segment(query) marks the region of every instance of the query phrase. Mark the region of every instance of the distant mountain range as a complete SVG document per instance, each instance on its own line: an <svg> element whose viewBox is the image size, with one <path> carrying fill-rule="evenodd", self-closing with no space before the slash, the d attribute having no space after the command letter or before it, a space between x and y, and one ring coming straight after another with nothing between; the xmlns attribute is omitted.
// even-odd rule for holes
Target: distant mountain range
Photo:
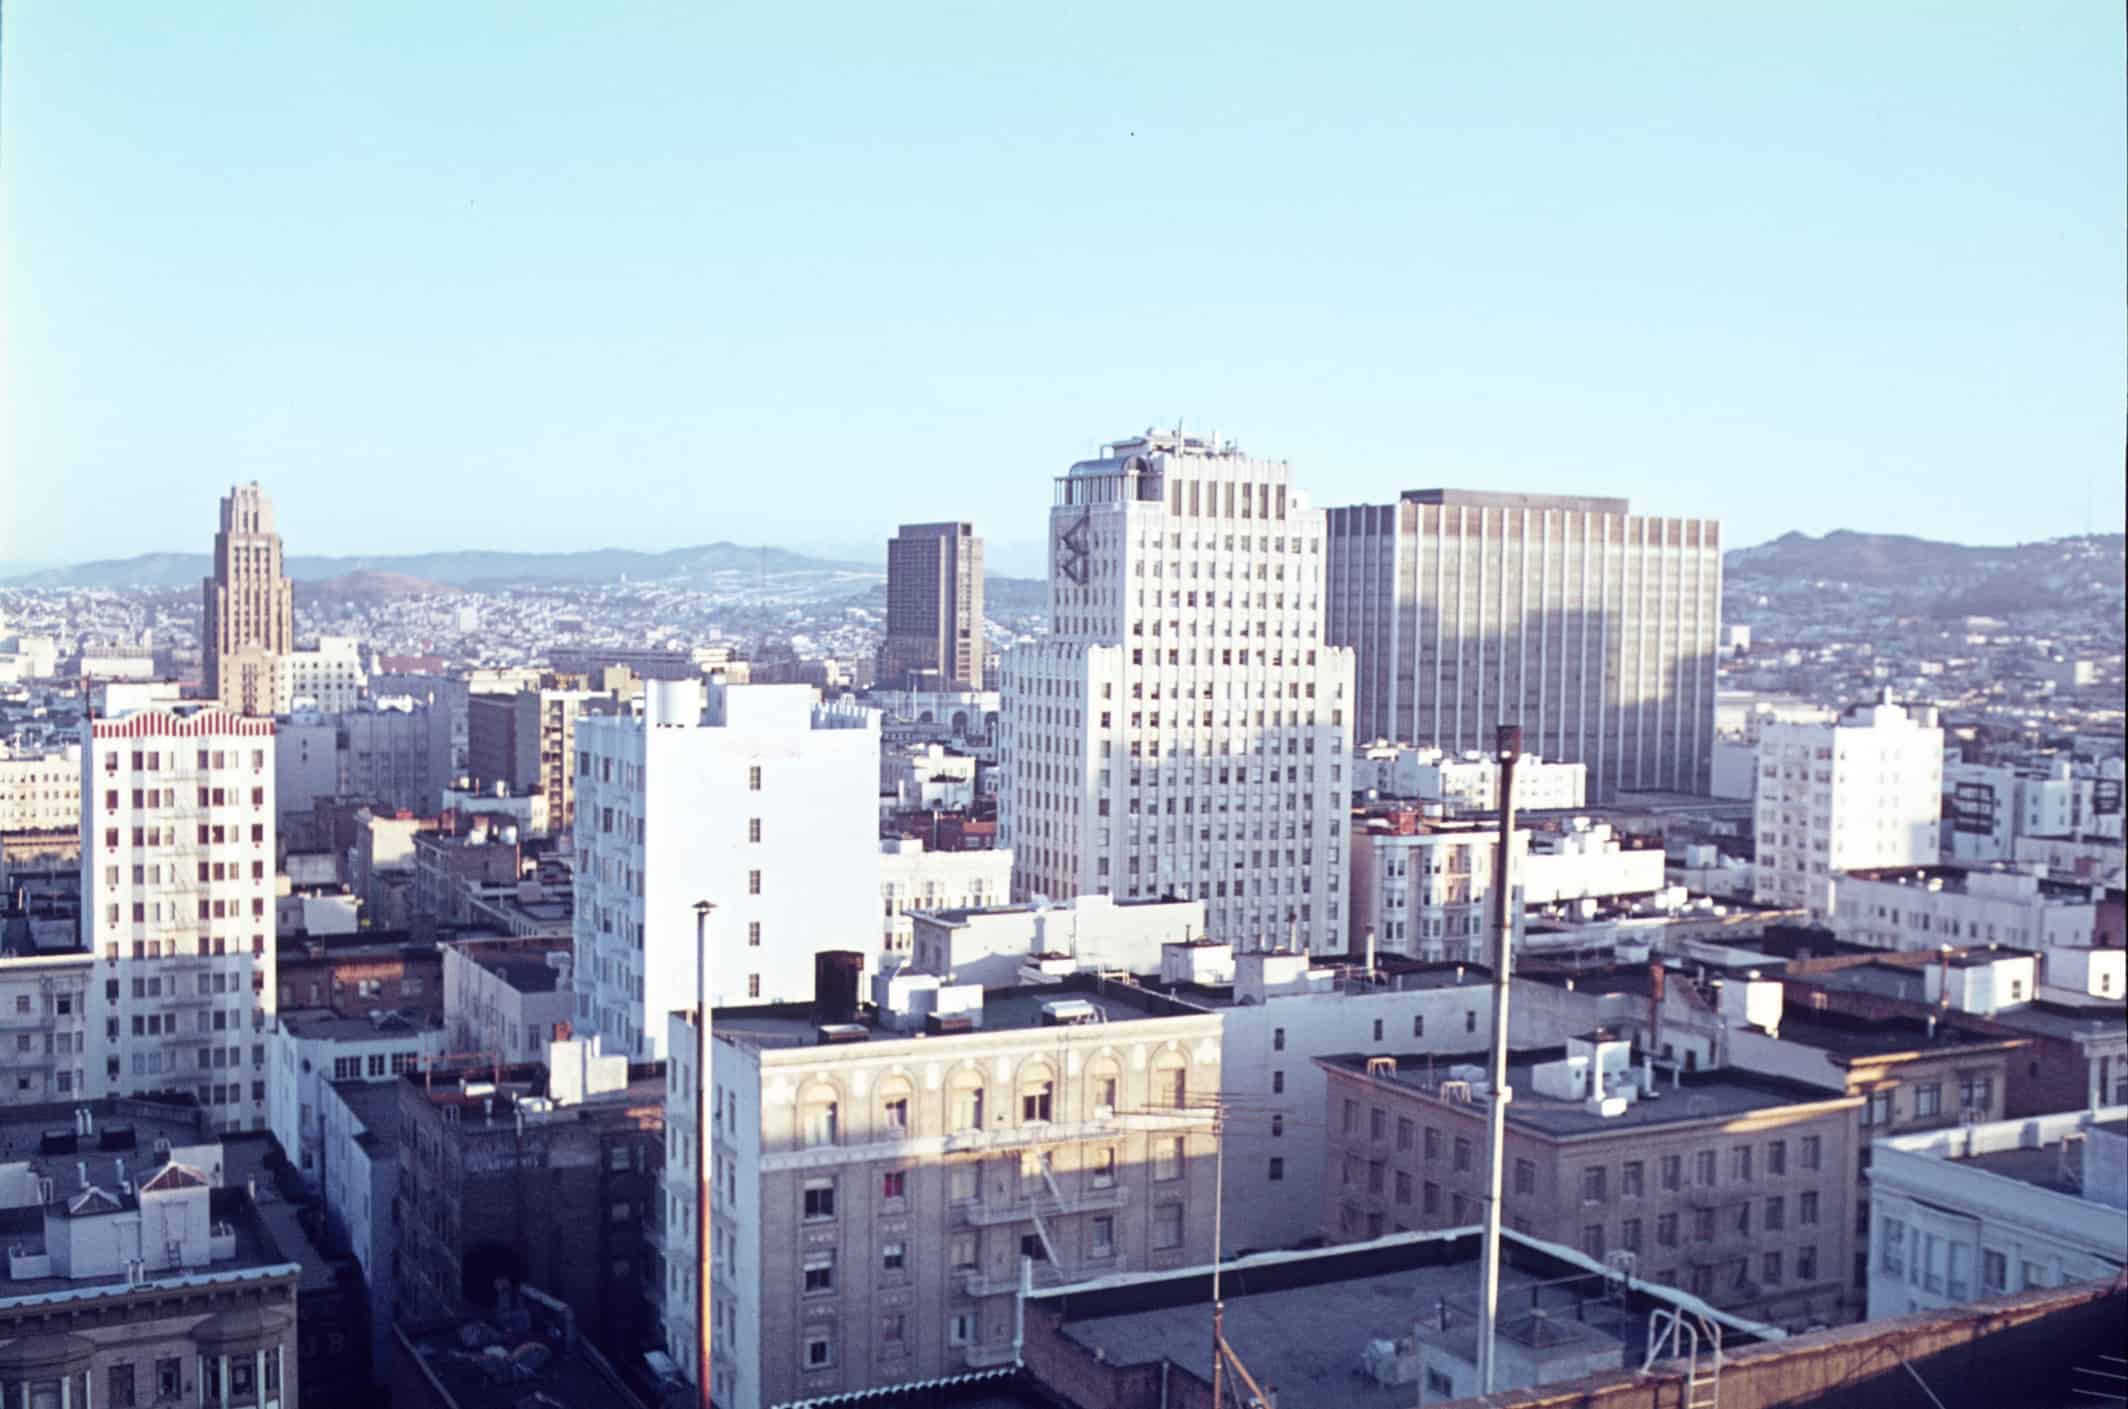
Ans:
<svg viewBox="0 0 2128 1409"><path fill-rule="evenodd" d="M1833 582L1914 596L1917 607L1938 616L1995 615L2024 610L2110 606L2116 612L2128 594L2128 572L2123 571L2128 537L2118 533L2084 535L2004 547L1958 545L1903 535L1860 533L1842 530L1817 537L1792 532L1768 543L1725 553L1725 576L1733 587L1809 582Z"/></svg>
<svg viewBox="0 0 2128 1409"><path fill-rule="evenodd" d="M552 554L477 550L403 555L326 556L298 555L286 558L285 571L297 584L362 574L378 574L459 588L673 579L735 572L748 574L845 573L884 575L881 565L825 560L775 548L718 543L653 553L611 548ZM193 588L211 571L211 557L204 553L150 553L122 559L95 561L41 571L13 579L10 586Z"/></svg>
<svg viewBox="0 0 2128 1409"><path fill-rule="evenodd" d="M1797 533L1725 554L1725 574L1733 587L1808 582L1835 582L1914 594L1918 609L1947 616L2120 602L2124 596L2124 535L2086 535L2006 547L1975 547L1907 536L1842 531L1818 537ZM305 555L287 559L287 572L305 598L400 596L434 591L707 578L723 575L809 577L817 588L846 575L857 590L884 579L883 565L813 556L775 547L715 543L660 552L607 549L560 553L468 551L350 557ZM104 588L194 589L211 567L207 554L153 553L47 569L15 578L7 585ZM993 610L1040 610L1044 594L1041 580L992 576L988 585Z"/></svg>

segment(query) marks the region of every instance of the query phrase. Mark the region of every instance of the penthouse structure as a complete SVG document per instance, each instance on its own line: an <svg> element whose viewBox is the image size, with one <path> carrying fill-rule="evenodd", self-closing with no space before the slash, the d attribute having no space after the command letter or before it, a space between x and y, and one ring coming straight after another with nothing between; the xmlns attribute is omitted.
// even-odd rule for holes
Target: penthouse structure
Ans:
<svg viewBox="0 0 2128 1409"><path fill-rule="evenodd" d="M1324 638L1324 518L1293 485L1286 462L1250 458L1230 443L1154 431L1115 443L1058 478L1049 521L1051 636L1013 649L1002 671L1000 845L1014 849L1014 898L1172 895L1206 902L1211 931L1240 945L1288 944L1315 952L1343 949L1347 922L1345 809L1352 722L1351 655Z"/></svg>
<svg viewBox="0 0 2128 1409"><path fill-rule="evenodd" d="M1756 1319L1806 1324L1826 1318L1841 1300L1852 1249L1860 1098L1742 1070L1671 1072L1664 1081L1615 1034L1601 1028L1555 1048L1512 1052L1504 1170L1505 1221L1519 1233L1568 1246ZM1355 1241L1396 1231L1463 1226L1481 1216L1485 1187L1489 1090L1482 1052L1463 1059L1357 1055L1325 1058L1329 1129L1323 1233L1338 1241Z"/></svg>
<svg viewBox="0 0 2128 1409"><path fill-rule="evenodd" d="M1212 1253L1213 1141L1208 1097L1219 1088L1220 1016L1131 986L1076 980L1032 990L993 992L901 977L874 980L875 1005L856 1004L859 955L824 955L819 1004L715 1009L707 1092L700 1091L692 1012L671 1017L663 1311L666 1345L692 1379L697 1313L697 1092L710 1119L715 1400L731 1409L748 1409L1007 1366L1014 1360L1014 1305L1023 1283L1046 1288L1129 1270L1173 1269L1204 1261Z"/></svg>
<svg viewBox="0 0 2128 1409"><path fill-rule="evenodd" d="M877 715L860 707L817 705L809 687L650 681L640 716L581 719L577 729L574 924L579 1031L600 1033L609 1050L651 1059L662 1053L666 1013L696 1003L696 902L707 900L718 908L708 924L712 1004L810 999L815 951L867 940L881 931L881 861L876 833Z"/></svg>
<svg viewBox="0 0 2128 1409"><path fill-rule="evenodd" d="M1586 764L1589 796L1603 801L1628 788L1706 794L1711 779L1721 578L1720 526L1713 520L1633 515L1624 499L1423 489L1404 492L1395 503L1332 509L1328 526L1327 640L1356 653L1358 737L1407 741L1454 751L1490 749L1497 724L1520 724L1526 749L1549 760Z"/></svg>
<svg viewBox="0 0 2128 1409"><path fill-rule="evenodd" d="M203 580L203 693L226 710L243 715L272 715L276 710L282 682L277 657L294 649L292 587L283 569L281 538L275 530L272 504L255 483L234 487L220 502L220 525L214 539L212 575Z"/></svg>

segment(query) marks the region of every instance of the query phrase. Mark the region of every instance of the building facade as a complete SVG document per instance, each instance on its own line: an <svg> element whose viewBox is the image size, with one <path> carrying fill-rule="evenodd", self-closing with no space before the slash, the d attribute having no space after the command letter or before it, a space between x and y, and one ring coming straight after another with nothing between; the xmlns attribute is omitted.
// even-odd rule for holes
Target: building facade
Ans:
<svg viewBox="0 0 2128 1409"><path fill-rule="evenodd" d="M1853 1240L1860 1098L1739 1071L1694 1072L1659 1081L1644 1065L1636 1069L1628 1045L1599 1030L1557 1049L1513 1055L1503 1170L1504 1218L1518 1232L1580 1250L1754 1319L1805 1324L1830 1318L1843 1294ZM1488 1098L1482 1052L1462 1063L1357 1055L1322 1060L1328 1079L1324 1233L1335 1241L1356 1241L1394 1231L1457 1227L1482 1219L1486 1186Z"/></svg>
<svg viewBox="0 0 2128 1409"><path fill-rule="evenodd" d="M1351 952L1364 955L1371 935L1377 953L1430 961L1491 962L1496 931L1494 885L1499 849L1496 826L1475 821L1434 821L1406 811L1355 823L1351 869L1352 899ZM1530 840L1527 828L1512 833L1519 878ZM1523 921L1522 884L1508 909L1519 933Z"/></svg>
<svg viewBox="0 0 2128 1409"><path fill-rule="evenodd" d="M281 680L276 658L294 649L292 587L283 570L281 539L275 530L272 504L255 483L235 487L220 501L220 525L214 539L212 575L203 580L203 692L228 712L269 716L277 711Z"/></svg>
<svg viewBox="0 0 2128 1409"><path fill-rule="evenodd" d="M1851 871L1835 878L1832 927L1842 941L1890 949L1921 949L1998 943L2024 949L2087 949L2093 942L2103 889L2087 883L2056 880L2026 872L1925 864Z"/></svg>
<svg viewBox="0 0 2128 1409"><path fill-rule="evenodd" d="M71 746L54 753L11 754L0 744L0 833L72 829L79 826L81 809L79 749Z"/></svg>
<svg viewBox="0 0 2128 1409"><path fill-rule="evenodd" d="M1938 858L1943 768L1943 737L1934 708L1905 709L1888 701L1851 708L1834 724L1773 724L1762 728L1758 749L1754 898L1760 904L1805 905L1820 920L1834 914L1833 877L1846 870L1935 864Z"/></svg>
<svg viewBox="0 0 2128 1409"><path fill-rule="evenodd" d="M102 1004L101 1021L90 1023L90 1060L102 1066L107 1090L114 1095L171 1090L196 1094L224 1129L262 1129L268 1120L266 1046L277 1004L274 927L276 828L273 722L206 708L187 713L152 711L83 723L81 866L84 941L97 961L90 991Z"/></svg>
<svg viewBox="0 0 2128 1409"><path fill-rule="evenodd" d="M1058 479L1049 523L1051 636L1013 649L1002 671L1000 843L1014 850L1015 899L1105 894L1125 899L1169 895L1206 902L1210 932L1239 945L1288 944L1315 952L1343 949L1347 927L1345 830L1352 720L1351 652L1326 644L1323 625L1324 519L1293 486L1286 462L1248 458L1231 444L1153 432L1114 444Z"/></svg>
<svg viewBox="0 0 2128 1409"><path fill-rule="evenodd" d="M1430 489L1405 492L1396 503L1333 509L1329 521L1328 640L1357 652L1358 737L1430 744L1452 752L1491 749L1497 724L1520 724L1525 748L1549 760L1587 764L1590 796L1606 801L1625 788L1706 794L1711 779L1722 562L1716 521L1633 515L1625 500Z"/></svg>
<svg viewBox="0 0 2128 1409"><path fill-rule="evenodd" d="M1213 1112L1197 1104L1219 1088L1219 1015L1112 984L1104 992L1056 986L1021 994L964 992L957 1023L926 1035L926 1016L892 1009L822 1026L822 1017L858 1017L812 1007L714 1009L709 1083L715 1401L732 1409L749 1409L1011 1364L1014 1302L1023 1278L1048 1287L1129 1270L1181 1268L1206 1261L1212 1249ZM665 1343L692 1379L697 1298L696 1043L691 1013L672 1014L670 1038L664 1311Z"/></svg>
<svg viewBox="0 0 2128 1409"><path fill-rule="evenodd" d="M983 908L1003 902L1010 894L1012 852L1001 850L939 851L927 849L919 838L883 838L879 843L880 896L882 911L882 949L885 954L907 956L911 950L915 913Z"/></svg>
<svg viewBox="0 0 2128 1409"><path fill-rule="evenodd" d="M969 523L905 524L888 544L887 606L884 638L878 651L877 681L888 688L982 689L985 659L983 542Z"/></svg>
<svg viewBox="0 0 2128 1409"><path fill-rule="evenodd" d="M653 680L642 716L582 719L578 724L574 974L580 1031L601 1033L609 1050L655 1058L665 1037L664 1014L696 1002L696 902L716 905L710 924L712 1004L810 998L814 952L868 940L881 929L880 854L876 832L877 714L857 707L816 705L809 687L707 684Z"/></svg>

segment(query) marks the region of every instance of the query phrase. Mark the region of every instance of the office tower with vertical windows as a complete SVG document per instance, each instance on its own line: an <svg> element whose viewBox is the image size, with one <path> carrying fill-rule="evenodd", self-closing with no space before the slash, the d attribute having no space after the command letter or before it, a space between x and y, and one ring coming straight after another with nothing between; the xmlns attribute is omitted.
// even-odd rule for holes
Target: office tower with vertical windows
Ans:
<svg viewBox="0 0 2128 1409"><path fill-rule="evenodd" d="M983 543L970 523L905 524L888 544L887 613L885 635L878 656L877 682L886 687L968 690L984 687Z"/></svg>
<svg viewBox="0 0 2128 1409"><path fill-rule="evenodd" d="M292 587L283 570L282 543L275 529L272 504L255 483L234 487L220 502L220 526L214 540L212 575L203 581L203 694L233 712L255 715L275 713L281 690L279 657L294 650Z"/></svg>
<svg viewBox="0 0 2128 1409"><path fill-rule="evenodd" d="M810 1000L816 950L858 947L877 958L881 928L880 852L877 835L878 715L853 704L820 705L808 686L651 680L639 715L578 718L575 733L574 975L579 1033L601 1036L606 1052L646 1061L663 1058L667 1012L696 1005L696 901L717 906L708 925L711 1004Z"/></svg>
<svg viewBox="0 0 2128 1409"><path fill-rule="evenodd" d="M1177 431L1122 440L1057 479L1049 523L1051 636L1014 648L1002 671L1000 845L1013 848L1015 896L1181 897L1204 901L1211 935L1249 949L1289 944L1317 953L1345 949L1346 818L1352 719L1352 653L1323 641L1324 518L1291 483L1288 466Z"/></svg>
<svg viewBox="0 0 2128 1409"><path fill-rule="evenodd" d="M116 1096L168 1090L192 1094L220 1129L263 1129L268 1121L266 1047L276 1003L274 923L276 825L273 723L206 707L187 712L147 711L83 724L81 865L84 939L97 967L90 985L89 1061L102 1065L99 1089Z"/></svg>
<svg viewBox="0 0 2128 1409"><path fill-rule="evenodd" d="M1395 503L1329 510L1327 639L1357 652L1357 737L1436 746L1449 752L1492 749L1498 724L1520 724L1525 749L1550 761L1586 764L1590 799L1607 800L1628 789L1707 793L1711 772L1722 565L1717 521L1634 515L1625 500L1430 489L1405 492Z"/></svg>

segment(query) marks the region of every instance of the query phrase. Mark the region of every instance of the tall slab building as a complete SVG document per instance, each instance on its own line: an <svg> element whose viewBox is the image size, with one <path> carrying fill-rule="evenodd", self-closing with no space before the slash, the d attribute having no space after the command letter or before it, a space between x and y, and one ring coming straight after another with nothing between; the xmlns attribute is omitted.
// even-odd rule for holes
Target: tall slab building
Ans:
<svg viewBox="0 0 2128 1409"><path fill-rule="evenodd" d="M980 690L984 684L983 544L970 523L905 524L888 544L887 619L877 665L878 683L893 688Z"/></svg>
<svg viewBox="0 0 2128 1409"><path fill-rule="evenodd" d="M1000 845L1014 848L1014 895L1200 898L1211 935L1252 949L1292 943L1311 952L1343 952L1346 943L1347 803L1353 700L1352 653L1324 642L1325 516L1292 486L1286 462L1249 458L1231 444L1154 431L1113 445L1056 480L1049 535L1051 635L1008 652L1002 671Z"/></svg>
<svg viewBox="0 0 2128 1409"><path fill-rule="evenodd" d="M226 709L248 715L274 714L279 682L278 658L294 650L292 587L283 570L282 542L274 527L272 503L255 483L234 487L220 502L220 525L214 540L212 575L203 580L203 693Z"/></svg>
<svg viewBox="0 0 2128 1409"><path fill-rule="evenodd" d="M1395 503L1329 510L1327 639L1357 652L1357 736L1465 750L1490 750L1499 723L1520 724L1525 750L1551 760L1586 764L1590 799L1606 800L1625 790L1656 789L1705 794L1710 787L1722 566L1717 521L1636 515L1619 499L1426 489L1405 492Z"/></svg>

